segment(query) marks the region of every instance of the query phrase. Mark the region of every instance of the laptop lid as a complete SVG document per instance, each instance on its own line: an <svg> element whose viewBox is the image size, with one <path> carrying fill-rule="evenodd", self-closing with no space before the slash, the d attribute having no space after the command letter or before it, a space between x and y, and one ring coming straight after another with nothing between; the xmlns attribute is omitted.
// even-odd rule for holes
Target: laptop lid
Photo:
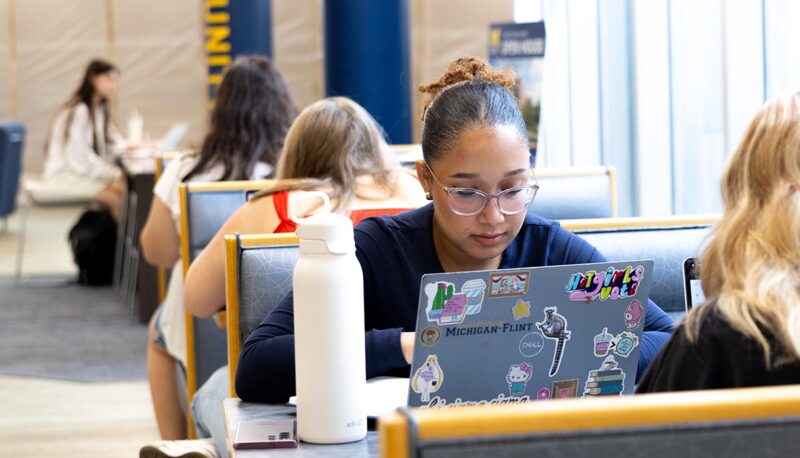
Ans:
<svg viewBox="0 0 800 458"><path fill-rule="evenodd" d="M187 122L180 122L172 125L168 131L160 141L155 152L164 152L174 150L178 145L188 131L189 125Z"/></svg>
<svg viewBox="0 0 800 458"><path fill-rule="evenodd" d="M633 392L646 304L651 282L653 260L643 260L486 271L429 274L422 277L417 319L415 345L408 391L408 406L446 407L463 405L520 402L539 399L626 394Z"/></svg>

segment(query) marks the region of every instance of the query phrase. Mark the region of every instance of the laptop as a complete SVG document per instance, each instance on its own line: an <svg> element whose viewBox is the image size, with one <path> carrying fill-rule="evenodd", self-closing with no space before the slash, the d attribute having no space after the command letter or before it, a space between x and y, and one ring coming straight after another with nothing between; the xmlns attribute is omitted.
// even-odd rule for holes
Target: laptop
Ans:
<svg viewBox="0 0 800 458"><path fill-rule="evenodd" d="M537 400L629 394L633 392L646 305L651 284L653 260L642 260L485 271L427 274L422 277L416 327L416 339L408 388L407 405L413 407L447 407L483 404L501 404Z"/></svg>
<svg viewBox="0 0 800 458"><path fill-rule="evenodd" d="M174 150L179 144L187 132L190 124L186 122L180 122L172 125L166 134L161 139L157 146L156 151L158 153L170 151Z"/></svg>

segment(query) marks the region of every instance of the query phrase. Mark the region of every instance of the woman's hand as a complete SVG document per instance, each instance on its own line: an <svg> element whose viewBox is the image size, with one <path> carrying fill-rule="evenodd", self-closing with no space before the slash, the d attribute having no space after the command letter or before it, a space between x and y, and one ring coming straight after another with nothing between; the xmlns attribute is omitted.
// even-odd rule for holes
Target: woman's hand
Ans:
<svg viewBox="0 0 800 458"><path fill-rule="evenodd" d="M400 338L401 348L405 359L408 364L410 364L413 357L413 352L415 337L415 332L402 332Z"/></svg>

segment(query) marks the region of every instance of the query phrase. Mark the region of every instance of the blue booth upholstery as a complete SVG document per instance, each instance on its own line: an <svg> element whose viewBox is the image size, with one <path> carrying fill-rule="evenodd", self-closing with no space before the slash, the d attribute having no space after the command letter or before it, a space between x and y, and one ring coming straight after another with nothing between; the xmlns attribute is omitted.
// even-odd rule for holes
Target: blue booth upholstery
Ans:
<svg viewBox="0 0 800 458"><path fill-rule="evenodd" d="M572 230L594 246L610 261L651 259L655 261L653 276L654 280L649 297L674 319L678 319L685 315L685 303L683 269L683 263L685 259L699 255L703 241L710 229L710 224L693 224L689 225L610 228ZM564 227L569 229L569 222L564 221Z"/></svg>
<svg viewBox="0 0 800 458"><path fill-rule="evenodd" d="M593 168L544 169L535 169L540 188L532 205L528 211L548 219L558 220L571 219L600 218L609 218L617 216L617 202L615 172L613 167L595 167Z"/></svg>
<svg viewBox="0 0 800 458"><path fill-rule="evenodd" d="M211 240L229 217L247 201L248 194L273 185L272 180L223 182L211 183L185 183L180 186L181 206L181 236L184 276L190 264ZM196 390L219 368L227 363L227 342L226 331L220 328L213 318L199 318L187 314L187 393L190 401Z"/></svg>

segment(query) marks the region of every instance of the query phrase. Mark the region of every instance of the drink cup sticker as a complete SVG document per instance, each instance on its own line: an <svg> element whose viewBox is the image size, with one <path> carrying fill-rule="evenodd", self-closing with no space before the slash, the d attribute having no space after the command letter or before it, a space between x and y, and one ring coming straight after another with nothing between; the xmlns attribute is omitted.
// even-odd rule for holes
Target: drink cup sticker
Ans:
<svg viewBox="0 0 800 458"><path fill-rule="evenodd" d="M550 399L551 393L550 389L546 387L542 387L537 393L537 399L540 400L545 400Z"/></svg>
<svg viewBox="0 0 800 458"><path fill-rule="evenodd" d="M639 340L638 336L627 331L624 331L616 336L615 336L610 346L614 354L627 358L631 353L639 344Z"/></svg>
<svg viewBox="0 0 800 458"><path fill-rule="evenodd" d="M420 342L424 345L429 347L435 345L439 340L441 336L440 330L438 326L427 326L421 331L420 336Z"/></svg>
<svg viewBox="0 0 800 458"><path fill-rule="evenodd" d="M519 346L519 350L522 356L530 358L534 357L540 353L544 346L544 339L540 332L536 331L524 335L521 340Z"/></svg>
<svg viewBox="0 0 800 458"><path fill-rule="evenodd" d="M486 282L482 279L473 279L466 282L462 285L461 292L466 296L466 314L470 315L479 314L485 296L486 288Z"/></svg>
<svg viewBox="0 0 800 458"><path fill-rule="evenodd" d="M528 382L532 377L533 366L529 363L525 362L519 364L513 364L509 367L509 371L506 375L506 381L508 385L510 395L523 395Z"/></svg>
<svg viewBox="0 0 800 458"><path fill-rule="evenodd" d="M583 397L607 396L614 395L621 395L624 388L624 382L626 374L619 367L613 355L608 355L597 370L593 370L589 371L584 390Z"/></svg>
<svg viewBox="0 0 800 458"><path fill-rule="evenodd" d="M598 357L605 357L608 353L610 349L611 343L615 336L607 332L607 328L604 327L602 333L598 334L594 337L594 355Z"/></svg>
<svg viewBox="0 0 800 458"><path fill-rule="evenodd" d="M626 329L631 330L636 329L639 325L644 315L644 310L641 303L637 300L633 300L628 306L625 311L625 316L624 314Z"/></svg>
<svg viewBox="0 0 800 458"><path fill-rule="evenodd" d="M554 381L552 384L552 389L551 393L552 399L556 399L573 398L577 397L577 393L579 380L577 379L572 379L568 380Z"/></svg>
<svg viewBox="0 0 800 458"><path fill-rule="evenodd" d="M490 278L491 280L491 288L489 293L491 297L517 296L525 294L528 289L529 272L525 272L500 273L492 274Z"/></svg>
<svg viewBox="0 0 800 458"><path fill-rule="evenodd" d="M512 308L512 313L515 321L518 321L523 318L530 317L531 315L531 306L530 302L523 301L522 299L518 299L514 306Z"/></svg>
<svg viewBox="0 0 800 458"><path fill-rule="evenodd" d="M421 401L426 402L430 401L430 394L439 390L443 382L443 373L441 367L439 366L437 356L433 354L428 356L426 360L415 372L411 380L411 385L414 392L421 394Z"/></svg>
<svg viewBox="0 0 800 458"><path fill-rule="evenodd" d="M557 307L548 307L544 309L545 317L545 321L535 323L545 337L551 339L557 340L557 343L553 358L552 364L548 375L551 377L557 374L565 347L566 340L569 340L571 331L567 330L567 321L565 317L557 313Z"/></svg>

